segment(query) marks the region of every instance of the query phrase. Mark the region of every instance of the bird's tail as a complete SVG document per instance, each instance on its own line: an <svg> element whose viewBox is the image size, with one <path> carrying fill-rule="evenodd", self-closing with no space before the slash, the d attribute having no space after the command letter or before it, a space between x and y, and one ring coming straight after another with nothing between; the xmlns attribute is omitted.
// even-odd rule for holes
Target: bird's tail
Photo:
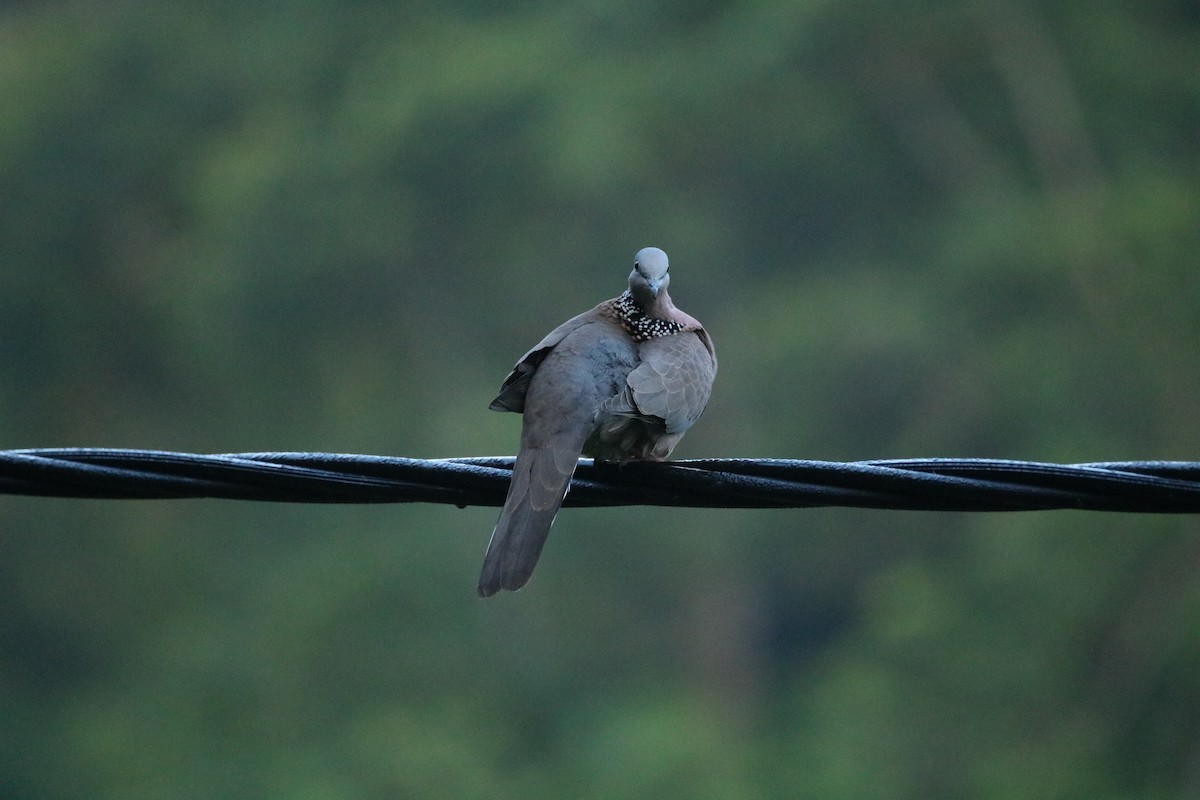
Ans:
<svg viewBox="0 0 1200 800"><path fill-rule="evenodd" d="M536 565L556 514L566 494L577 459L578 449L569 455L548 447L523 449L518 455L506 501L488 545L477 588L480 597L488 597L503 589L513 591L520 589L527 583Z"/></svg>

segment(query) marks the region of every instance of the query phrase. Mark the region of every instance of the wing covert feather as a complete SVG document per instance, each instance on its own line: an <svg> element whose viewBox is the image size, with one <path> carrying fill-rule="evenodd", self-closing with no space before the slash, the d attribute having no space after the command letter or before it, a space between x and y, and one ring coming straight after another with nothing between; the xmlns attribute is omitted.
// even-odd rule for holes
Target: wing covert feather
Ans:
<svg viewBox="0 0 1200 800"><path fill-rule="evenodd" d="M650 339L640 346L641 364L629 375L628 382L637 411L644 415L659 417L665 421L666 431L672 434L685 432L701 415L708 401L716 371L716 358L697 332L686 333Z"/></svg>

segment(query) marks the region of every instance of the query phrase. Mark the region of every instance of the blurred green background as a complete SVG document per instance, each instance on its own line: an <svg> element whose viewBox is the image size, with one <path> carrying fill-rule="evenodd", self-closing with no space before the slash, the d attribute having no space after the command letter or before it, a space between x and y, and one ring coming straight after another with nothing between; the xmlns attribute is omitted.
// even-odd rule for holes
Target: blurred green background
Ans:
<svg viewBox="0 0 1200 800"><path fill-rule="evenodd" d="M722 362L712 404L675 456L854 458L985 456L1043 460L1197 459L1200 445L1200 8L1193 0L668 2L24 1L0 9L0 447L118 446L207 452L301 450L440 456L514 453L520 418L485 410L512 362L557 323L622 290L634 250L653 243L672 255L675 300L712 330ZM483 603L474 581L496 509L429 506L317 507L212 501L108 502L0 497L0 796L17 800L133 798L653 797L658 798L1192 798L1200 795L1200 525L1195 518L1060 512L962 515L852 511L570 510L562 514L530 588Z"/></svg>

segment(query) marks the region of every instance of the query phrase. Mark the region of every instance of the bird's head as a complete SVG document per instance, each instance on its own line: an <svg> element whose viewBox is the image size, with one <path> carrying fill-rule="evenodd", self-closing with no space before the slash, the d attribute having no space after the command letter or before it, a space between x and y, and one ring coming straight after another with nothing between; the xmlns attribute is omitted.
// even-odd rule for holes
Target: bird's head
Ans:
<svg viewBox="0 0 1200 800"><path fill-rule="evenodd" d="M638 251L635 257L634 268L629 276L629 287L636 302L643 307L649 306L669 286L669 263L667 255L663 250L655 247L646 247Z"/></svg>

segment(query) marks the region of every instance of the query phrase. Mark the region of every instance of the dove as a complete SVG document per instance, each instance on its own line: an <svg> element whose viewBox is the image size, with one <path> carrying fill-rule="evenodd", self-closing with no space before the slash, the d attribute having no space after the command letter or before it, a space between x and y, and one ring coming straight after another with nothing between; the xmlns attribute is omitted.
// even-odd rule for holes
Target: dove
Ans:
<svg viewBox="0 0 1200 800"><path fill-rule="evenodd" d="M480 598L525 586L534 570L555 517L565 497L581 454L603 462L664 461L702 413L709 399L718 364L712 339L698 320L675 307L667 290L670 280L668 254L654 246L638 250L625 292L561 324L518 360L489 409L523 414L522 433L506 501L488 544L477 589Z"/></svg>

